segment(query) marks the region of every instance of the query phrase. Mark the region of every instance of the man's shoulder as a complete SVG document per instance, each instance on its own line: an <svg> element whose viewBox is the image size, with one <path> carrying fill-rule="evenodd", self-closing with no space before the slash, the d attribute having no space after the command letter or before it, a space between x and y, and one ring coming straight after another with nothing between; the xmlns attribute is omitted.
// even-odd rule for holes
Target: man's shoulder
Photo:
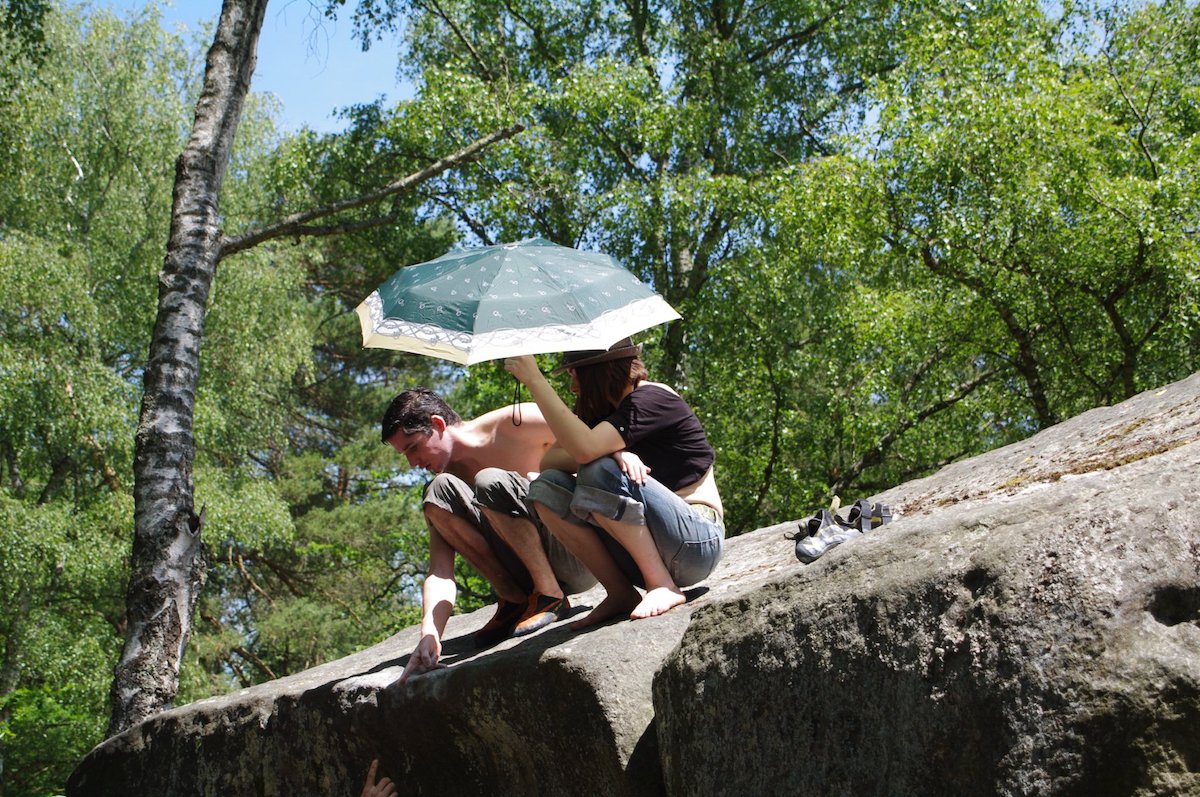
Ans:
<svg viewBox="0 0 1200 797"><path fill-rule="evenodd" d="M541 411L535 402L523 402L515 405L509 405L489 411L467 422L474 431L491 436L531 436L544 434L548 426Z"/></svg>

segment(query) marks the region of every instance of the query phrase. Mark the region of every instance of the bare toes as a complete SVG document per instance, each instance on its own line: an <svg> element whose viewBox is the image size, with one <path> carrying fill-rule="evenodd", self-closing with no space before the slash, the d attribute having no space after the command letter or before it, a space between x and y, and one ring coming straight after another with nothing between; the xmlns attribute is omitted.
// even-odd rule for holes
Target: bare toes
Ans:
<svg viewBox="0 0 1200 797"><path fill-rule="evenodd" d="M662 614L687 601L682 592L665 587L660 587L647 592L645 596L630 614L631 619L644 619Z"/></svg>

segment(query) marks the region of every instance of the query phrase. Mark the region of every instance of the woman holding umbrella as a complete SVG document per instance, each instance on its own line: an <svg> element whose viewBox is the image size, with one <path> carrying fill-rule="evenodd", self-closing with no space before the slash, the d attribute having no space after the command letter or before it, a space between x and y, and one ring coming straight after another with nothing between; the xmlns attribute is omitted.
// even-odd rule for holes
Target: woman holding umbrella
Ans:
<svg viewBox="0 0 1200 797"><path fill-rule="evenodd" d="M543 522L606 588L607 596L589 615L571 626L578 629L624 615L636 620L661 614L686 601L682 589L708 576L722 555L724 534L723 510L713 473L715 454L695 413L672 388L650 381L638 347L627 338L606 350L567 353L556 372L569 371L576 400L574 412L566 406L529 355L505 359L505 368L527 386L558 441L543 457L541 474L531 485L528 496Z"/></svg>

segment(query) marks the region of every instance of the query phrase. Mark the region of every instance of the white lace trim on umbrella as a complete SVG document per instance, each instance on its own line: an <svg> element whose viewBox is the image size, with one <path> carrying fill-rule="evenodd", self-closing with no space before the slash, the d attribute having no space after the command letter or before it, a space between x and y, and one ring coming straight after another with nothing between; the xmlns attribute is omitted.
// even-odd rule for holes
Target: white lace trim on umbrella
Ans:
<svg viewBox="0 0 1200 797"><path fill-rule="evenodd" d="M679 314L660 296L654 295L604 313L590 322L578 324L549 324L524 329L509 328L477 333L448 330L435 325L416 323L383 317L381 298L376 290L356 308L362 329L364 347L385 348L438 357L467 365L516 355L606 349L618 340L656 325L680 318Z"/></svg>

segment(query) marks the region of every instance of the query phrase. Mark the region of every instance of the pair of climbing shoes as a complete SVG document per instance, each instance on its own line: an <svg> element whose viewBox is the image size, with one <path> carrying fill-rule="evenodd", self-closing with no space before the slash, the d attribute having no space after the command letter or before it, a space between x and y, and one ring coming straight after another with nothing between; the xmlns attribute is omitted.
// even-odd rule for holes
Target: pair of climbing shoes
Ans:
<svg viewBox="0 0 1200 797"><path fill-rule="evenodd" d="M830 509L822 509L800 522L799 527L795 533L785 533L784 538L795 541L795 555L802 562L810 564L832 548L891 521L892 513L889 506L864 499L859 500L849 507L844 518L839 514L840 500L835 496Z"/></svg>

